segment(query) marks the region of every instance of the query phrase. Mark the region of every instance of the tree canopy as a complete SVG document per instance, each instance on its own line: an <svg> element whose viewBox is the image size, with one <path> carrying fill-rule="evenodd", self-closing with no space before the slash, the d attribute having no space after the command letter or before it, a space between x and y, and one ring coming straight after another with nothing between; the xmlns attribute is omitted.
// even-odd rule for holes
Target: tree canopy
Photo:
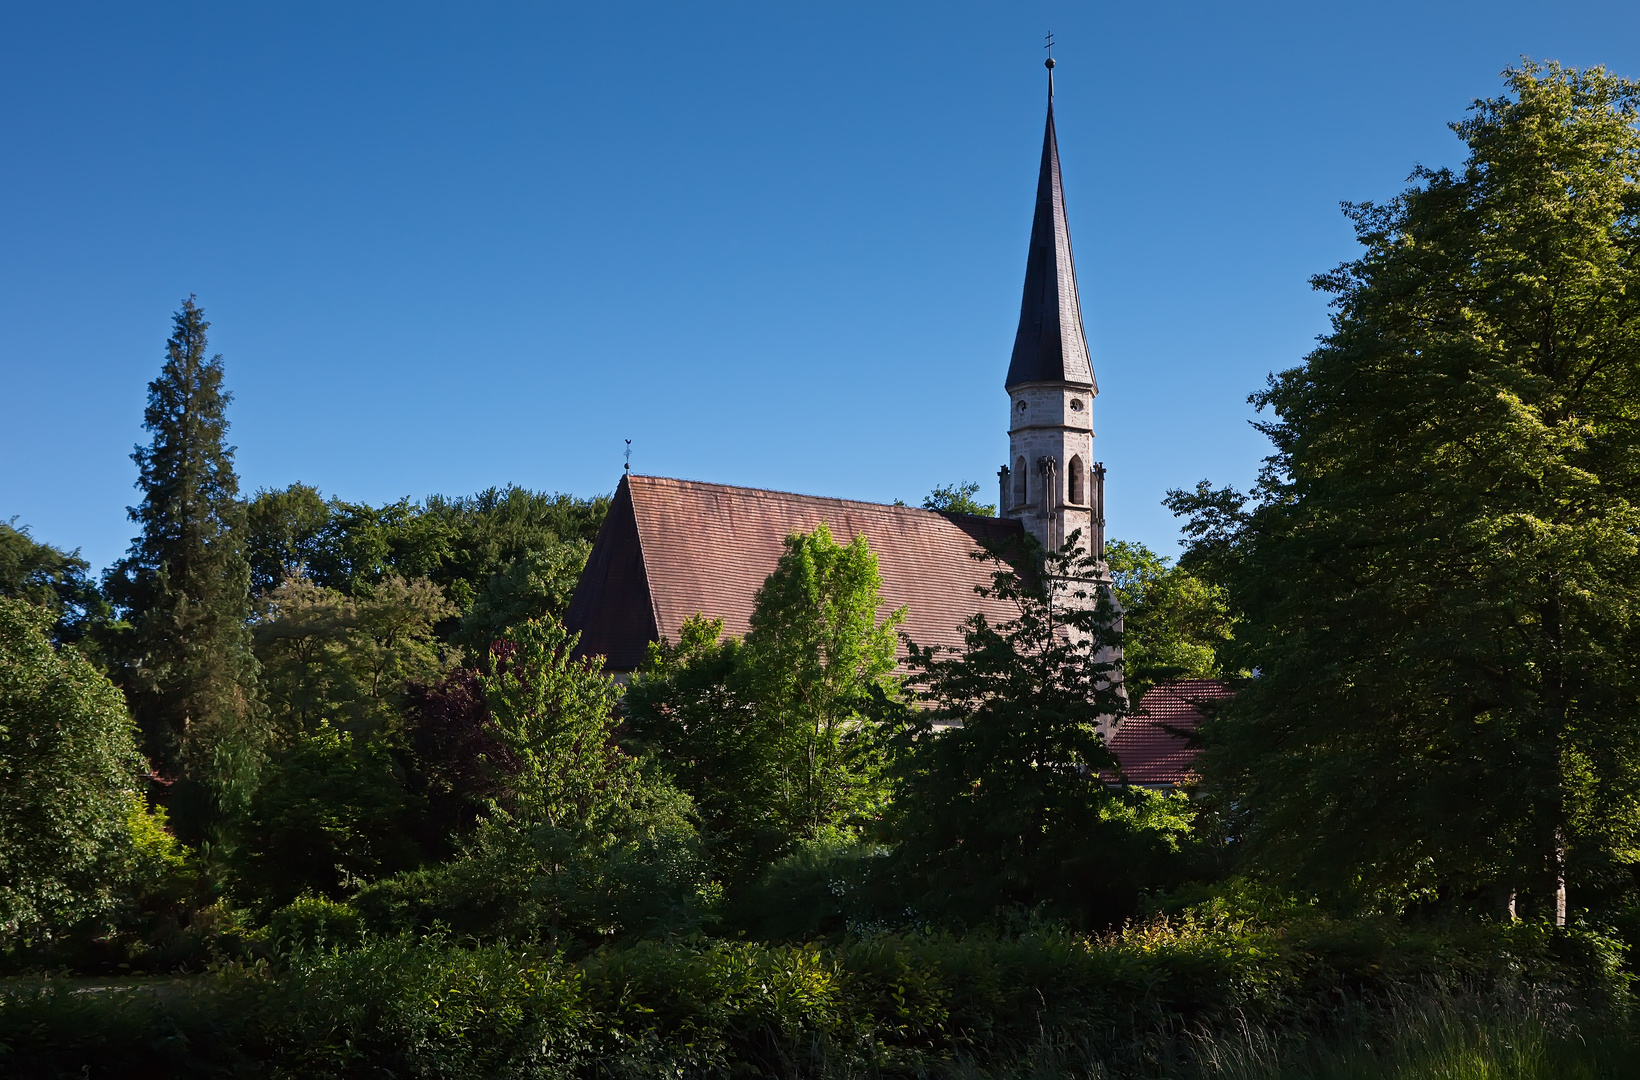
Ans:
<svg viewBox="0 0 1640 1080"><path fill-rule="evenodd" d="M965 481L957 484L936 486L922 502L922 508L942 512L968 514L980 516L996 516L996 505L983 503L975 499L981 487L977 482Z"/></svg>
<svg viewBox="0 0 1640 1080"><path fill-rule="evenodd" d="M953 653L911 645L909 681L923 707L888 711L894 754L894 795L886 826L908 897L926 914L983 920L1011 907L1045 905L1061 916L1098 923L1124 908L1188 817L1137 792L1115 792L1098 779L1118 766L1103 735L1129 711L1116 647L1120 640L1119 613L1091 555L1076 550L1073 536L1062 552L1046 552L1030 541L1017 550L983 552L994 573L985 594L1013 605L1018 615L997 625L978 613L966 623L964 648Z"/></svg>
<svg viewBox="0 0 1640 1080"><path fill-rule="evenodd" d="M1605 72L1529 64L1506 74L1509 94L1478 103L1454 128L1469 152L1459 169L1420 169L1396 199L1347 206L1363 253L1314 282L1335 298L1332 328L1302 365L1279 374L1252 400L1274 417L1261 426L1275 447L1251 496L1208 486L1170 496L1193 542L1182 564L1224 585L1241 613L1232 663L1255 673L1212 731L1204 768L1225 806L1234 809L1254 863L1278 879L1391 910L1413 902L1499 902L1516 894L1550 912L1569 850L1573 873L1640 858L1640 603L1640 86Z"/></svg>
<svg viewBox="0 0 1640 1080"><path fill-rule="evenodd" d="M1187 569L1175 566L1140 543L1113 540L1106 546L1106 558L1113 580L1115 598L1123 614L1124 673L1129 692L1137 697L1155 680L1215 678L1224 674L1218 653L1231 643L1234 621L1223 586L1212 584Z"/></svg>
<svg viewBox="0 0 1640 1080"><path fill-rule="evenodd" d="M62 933L81 920L107 912L115 904L120 886L132 875L138 854L135 835L147 824L143 795L146 765L136 748L135 731L120 692L73 647L54 648L48 636L53 620L48 609L0 597L0 948Z"/></svg>
<svg viewBox="0 0 1640 1080"><path fill-rule="evenodd" d="M71 552L34 540L27 526L18 527L14 519L10 522L0 522L0 596L28 602L46 609L55 616L54 637L59 641L82 641L93 626L106 620L111 610L89 575L90 565L75 551Z"/></svg>
<svg viewBox="0 0 1640 1080"><path fill-rule="evenodd" d="M678 642L655 642L625 701L630 737L638 747L656 752L700 806L724 873L734 879L830 831L856 829L877 816L885 790L881 754L866 716L874 693L896 693L891 676L896 664L896 634L904 610L884 613L876 558L863 536L839 545L822 522L812 533L788 536L782 557L757 594L746 640L721 640L722 621L698 617L687 622Z"/></svg>

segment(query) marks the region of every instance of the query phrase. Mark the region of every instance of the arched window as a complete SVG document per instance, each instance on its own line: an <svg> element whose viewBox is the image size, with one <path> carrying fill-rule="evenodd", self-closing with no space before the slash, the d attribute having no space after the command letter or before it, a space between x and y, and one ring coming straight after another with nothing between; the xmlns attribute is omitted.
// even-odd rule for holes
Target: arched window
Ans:
<svg viewBox="0 0 1640 1080"><path fill-rule="evenodd" d="M1074 505L1081 505L1085 503L1084 492L1084 470L1082 461L1079 456L1072 456L1068 470L1069 502Z"/></svg>
<svg viewBox="0 0 1640 1080"><path fill-rule="evenodd" d="M1027 468L1025 459L1021 456L1016 463L1014 471L1014 506L1024 505L1027 500Z"/></svg>

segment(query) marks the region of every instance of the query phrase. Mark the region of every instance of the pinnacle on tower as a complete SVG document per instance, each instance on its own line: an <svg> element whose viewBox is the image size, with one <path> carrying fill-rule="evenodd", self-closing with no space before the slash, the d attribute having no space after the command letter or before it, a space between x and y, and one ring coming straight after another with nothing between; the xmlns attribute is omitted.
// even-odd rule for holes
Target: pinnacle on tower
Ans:
<svg viewBox="0 0 1640 1080"><path fill-rule="evenodd" d="M1082 321L1065 206L1053 112L1053 60L1048 59L1048 108L1033 225L1030 239L1020 319L1005 387L1009 388L1028 383L1065 383L1097 390Z"/></svg>

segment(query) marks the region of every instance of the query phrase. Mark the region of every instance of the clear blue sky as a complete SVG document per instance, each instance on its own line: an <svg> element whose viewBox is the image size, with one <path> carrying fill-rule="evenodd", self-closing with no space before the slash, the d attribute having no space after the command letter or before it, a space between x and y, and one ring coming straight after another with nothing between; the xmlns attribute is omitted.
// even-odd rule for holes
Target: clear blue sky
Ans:
<svg viewBox="0 0 1640 1080"><path fill-rule="evenodd" d="M588 495L613 489L628 436L637 471L865 499L918 501L933 485L974 478L989 497L1006 450L1003 380L1016 322L1044 110L1043 34L1057 33L1059 129L1084 310L1102 392L1095 406L1098 453L1110 467L1110 533L1172 551L1177 527L1158 500L1200 478L1246 483L1264 451L1244 400L1268 372L1297 363L1327 319L1306 279L1352 254L1338 202L1393 196L1414 164L1456 163L1460 148L1446 127L1521 54L1640 76L1640 3L1423 3L1185 4L5 4L0 21L0 514L105 566L125 548L144 396L181 297L196 292L227 365L238 466L247 491L301 480L353 501L468 493L505 482Z"/></svg>

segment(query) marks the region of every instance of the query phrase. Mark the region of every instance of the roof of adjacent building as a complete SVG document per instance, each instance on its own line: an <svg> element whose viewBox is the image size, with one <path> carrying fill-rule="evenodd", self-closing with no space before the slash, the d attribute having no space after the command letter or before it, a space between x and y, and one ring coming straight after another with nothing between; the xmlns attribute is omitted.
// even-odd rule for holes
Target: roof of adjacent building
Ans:
<svg viewBox="0 0 1640 1080"><path fill-rule="evenodd" d="M1083 324L1067 219L1054 119L1052 72L1050 68L1048 109L1033 224L1030 238L1020 318L1005 387L1011 389L1021 384L1044 382L1068 383L1097 390Z"/></svg>
<svg viewBox="0 0 1640 1080"><path fill-rule="evenodd" d="M1204 720L1213 703L1224 701L1232 696L1232 690L1224 683L1214 678L1157 682L1143 697L1139 711L1123 720L1109 744L1120 763L1120 772L1131 784L1148 787L1168 787L1184 784L1194 778L1193 763L1198 751L1191 743L1191 736ZM1107 779L1115 779L1115 774L1107 774Z"/></svg>
<svg viewBox="0 0 1640 1080"><path fill-rule="evenodd" d="M961 646L963 622L979 611L998 622L1018 615L1011 605L977 595L976 586L991 584L991 568L971 556L985 541L1003 543L1022 534L1020 521L630 474L621 481L565 618L566 626L581 634L580 653L605 656L609 671L632 671L642 663L648 643L661 637L676 640L683 622L697 614L723 619L727 635L746 634L756 593L782 556L785 537L826 524L840 544L863 534L878 558L884 614L905 606L904 632L919 645Z"/></svg>

